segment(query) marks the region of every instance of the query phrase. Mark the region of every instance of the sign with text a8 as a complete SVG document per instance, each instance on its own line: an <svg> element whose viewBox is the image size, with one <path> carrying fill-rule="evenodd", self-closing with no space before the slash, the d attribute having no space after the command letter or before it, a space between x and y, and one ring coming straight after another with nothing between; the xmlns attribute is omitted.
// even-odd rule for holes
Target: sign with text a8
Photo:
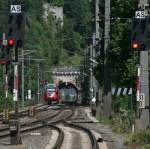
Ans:
<svg viewBox="0 0 150 149"><path fill-rule="evenodd" d="M139 98L139 108L141 109L145 108L145 94L144 93L140 93Z"/></svg>

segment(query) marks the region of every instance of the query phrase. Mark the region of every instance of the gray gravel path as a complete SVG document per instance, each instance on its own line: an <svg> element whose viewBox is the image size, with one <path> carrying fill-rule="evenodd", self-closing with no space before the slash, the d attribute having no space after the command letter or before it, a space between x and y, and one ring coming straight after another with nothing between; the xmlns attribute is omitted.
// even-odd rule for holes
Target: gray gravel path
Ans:
<svg viewBox="0 0 150 149"><path fill-rule="evenodd" d="M48 144L50 139L51 139L51 134L52 136L51 130L49 128L46 128L36 131L26 134L25 133L22 137L22 141L24 148L25 149L44 149L47 144Z"/></svg>
<svg viewBox="0 0 150 149"><path fill-rule="evenodd" d="M13 146L8 144L10 143L9 139L5 140L7 139L1 140L0 145L0 149L47 149L47 145L52 146L50 145L49 144L52 139L51 139L53 135L52 132L52 131L54 131L49 128L44 128L39 130L38 130L23 134L21 138L22 138L22 145ZM53 148L51 147L49 148L48 149L49 149Z"/></svg>

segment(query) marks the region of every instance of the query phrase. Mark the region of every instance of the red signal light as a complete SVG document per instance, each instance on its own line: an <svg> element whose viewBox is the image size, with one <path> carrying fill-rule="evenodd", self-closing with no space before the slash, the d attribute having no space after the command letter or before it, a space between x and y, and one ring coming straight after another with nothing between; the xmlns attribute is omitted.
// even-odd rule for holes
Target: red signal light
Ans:
<svg viewBox="0 0 150 149"><path fill-rule="evenodd" d="M139 44L135 42L136 43L132 43L132 48L134 49L138 49L139 48Z"/></svg>
<svg viewBox="0 0 150 149"><path fill-rule="evenodd" d="M13 46L14 46L14 42L15 44L14 39L9 39L8 41L8 45Z"/></svg>

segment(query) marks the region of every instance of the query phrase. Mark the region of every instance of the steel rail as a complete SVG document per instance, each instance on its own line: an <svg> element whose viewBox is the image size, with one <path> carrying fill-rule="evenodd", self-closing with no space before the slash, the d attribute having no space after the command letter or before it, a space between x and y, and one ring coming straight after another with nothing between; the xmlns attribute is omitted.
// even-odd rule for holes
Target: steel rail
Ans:
<svg viewBox="0 0 150 149"><path fill-rule="evenodd" d="M57 123L63 122L63 124L66 119L67 119L67 120L71 118L74 113L74 109L71 109L72 112L66 116L62 116L57 119L54 121L53 122L49 120L55 117L60 115L62 112L62 111L70 109L70 108L63 107L63 109L61 109L58 113L54 115L49 118L47 118L43 120L38 120L38 122L37 121L33 123L37 125L33 127L33 126L29 124L25 126L28 126L28 128L21 128L21 133L30 132L34 130L40 129L44 127L50 127L57 131L59 134L59 135L53 148L54 149L60 149L63 143L64 139L64 133L62 129L54 125L55 124L59 124ZM0 140L2 137L2 139L10 136L10 133L8 133L6 134L0 135ZM41 123L38 123L39 121ZM29 128L30 127L32 128Z"/></svg>
<svg viewBox="0 0 150 149"><path fill-rule="evenodd" d="M29 115L28 114L28 109L24 109L26 110L22 110L17 114L21 117ZM36 108L38 112L42 111L42 109L37 109L44 106L46 106L46 104L42 104L44 105L39 105L35 106L35 110ZM0 121L2 121L3 113L0 113ZM13 117L14 113L12 113L14 112L10 113L10 117ZM29 108L28 106L27 108ZM43 108L43 110L44 110L44 109Z"/></svg>
<svg viewBox="0 0 150 149"><path fill-rule="evenodd" d="M64 140L64 134L63 130L56 126L51 124L50 123L49 125L47 121L43 121L43 123L52 128L56 130L59 134L58 138L57 139L54 147L52 148L55 149L60 149Z"/></svg>
<svg viewBox="0 0 150 149"><path fill-rule="evenodd" d="M56 113L49 117L42 119L37 120L32 122L26 123L21 125L22 128L31 126L39 124L43 121L45 120L46 121L50 120L57 116L61 113L62 113L63 110L62 109L60 110ZM0 132L9 131L9 127L1 129L0 128ZM5 137L5 134L1 135L0 134L0 138L6 137L7 135ZM8 134L8 133L7 132L7 134Z"/></svg>
<svg viewBox="0 0 150 149"><path fill-rule="evenodd" d="M87 128L73 123L69 123L66 121L64 121L64 125L78 129L79 129L87 133L91 141L92 145L92 149L99 149L97 140L96 139L92 132Z"/></svg>
<svg viewBox="0 0 150 149"><path fill-rule="evenodd" d="M63 112L65 108L62 109L61 107L61 110L60 110L55 114L49 117L42 119L37 120L29 123L26 123L20 126L22 127L21 130L22 128L21 132L22 132L26 131L25 127L30 127L36 125L43 125L43 121L45 123L46 121L47 125L57 124L56 123L64 122L64 119L67 119L71 117L73 113L73 112L65 117L63 116L62 118L62 116L57 119L53 121L51 120L54 118L57 116L58 116ZM7 133L5 134L0 135L0 139L3 138L7 137L11 134L8 132L9 128L3 128L5 129L0 129L0 132L7 131ZM27 128L27 130L29 129L29 131L34 129L34 128ZM40 128L42 126L39 126L35 127L36 130L36 128ZM46 126L45 124L44 126Z"/></svg>

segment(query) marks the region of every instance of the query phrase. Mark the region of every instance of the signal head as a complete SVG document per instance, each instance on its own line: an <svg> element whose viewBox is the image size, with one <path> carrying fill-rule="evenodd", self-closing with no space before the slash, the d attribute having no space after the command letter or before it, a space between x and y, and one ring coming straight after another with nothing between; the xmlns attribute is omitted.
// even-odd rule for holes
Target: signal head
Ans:
<svg viewBox="0 0 150 149"><path fill-rule="evenodd" d="M18 40L17 43L17 47L19 48L23 46L23 44L22 40Z"/></svg>
<svg viewBox="0 0 150 149"><path fill-rule="evenodd" d="M10 46L14 46L15 42L14 39L9 39L8 42L9 47Z"/></svg>
<svg viewBox="0 0 150 149"><path fill-rule="evenodd" d="M23 22L23 15L21 14L20 13L17 17L16 21L17 27L17 29L20 29Z"/></svg>
<svg viewBox="0 0 150 149"><path fill-rule="evenodd" d="M132 49L139 49L140 46L139 43L135 42L133 42L131 46L132 46Z"/></svg>

